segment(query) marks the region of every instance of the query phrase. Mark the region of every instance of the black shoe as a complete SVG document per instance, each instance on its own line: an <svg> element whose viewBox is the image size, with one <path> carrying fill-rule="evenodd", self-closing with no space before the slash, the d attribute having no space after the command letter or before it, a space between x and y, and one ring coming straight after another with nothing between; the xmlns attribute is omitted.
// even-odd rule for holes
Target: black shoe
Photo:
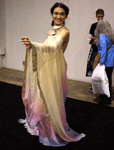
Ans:
<svg viewBox="0 0 114 150"><path fill-rule="evenodd" d="M106 96L107 95L104 94L100 95L100 100L99 104L105 105L106 104L111 104L111 98Z"/></svg>

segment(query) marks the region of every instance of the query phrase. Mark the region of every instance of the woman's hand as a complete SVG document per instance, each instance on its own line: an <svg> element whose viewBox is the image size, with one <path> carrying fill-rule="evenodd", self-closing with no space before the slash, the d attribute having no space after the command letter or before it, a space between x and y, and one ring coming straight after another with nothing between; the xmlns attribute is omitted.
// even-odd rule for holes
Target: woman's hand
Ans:
<svg viewBox="0 0 114 150"><path fill-rule="evenodd" d="M28 37L23 37L22 36L21 41L26 47L27 48L31 48L32 46L31 42Z"/></svg>

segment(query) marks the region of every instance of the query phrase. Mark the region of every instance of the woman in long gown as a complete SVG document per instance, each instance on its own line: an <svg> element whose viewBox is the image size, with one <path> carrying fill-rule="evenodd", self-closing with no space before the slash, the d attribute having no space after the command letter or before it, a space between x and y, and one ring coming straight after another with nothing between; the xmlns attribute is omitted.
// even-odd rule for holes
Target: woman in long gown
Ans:
<svg viewBox="0 0 114 150"><path fill-rule="evenodd" d="M69 8L65 4L61 3L55 3L51 10L52 17L53 19L52 23L53 29L48 32L48 37L44 43L36 43L32 42L26 37L21 37L21 42L27 47L26 54L24 77L22 92L22 99L25 107L26 119L24 120L20 120L20 122L25 124L25 126L30 134L39 136L39 142L47 146L51 146L55 147L64 146L69 142L79 141L81 138L85 137L85 134L81 134L77 133L70 128L66 121L66 116L64 103L68 92L67 79L66 73L67 69L67 65L64 57L64 53L68 43L69 39L69 31L64 25L69 12Z"/></svg>

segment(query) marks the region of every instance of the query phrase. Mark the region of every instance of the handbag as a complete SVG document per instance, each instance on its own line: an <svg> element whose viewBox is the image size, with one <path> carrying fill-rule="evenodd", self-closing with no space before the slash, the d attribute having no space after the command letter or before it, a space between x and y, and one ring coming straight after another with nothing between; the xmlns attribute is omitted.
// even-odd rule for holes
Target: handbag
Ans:
<svg viewBox="0 0 114 150"><path fill-rule="evenodd" d="M92 79L92 85L93 93L96 94L104 94L108 96L109 97L110 97L109 84L107 75L105 69L105 65L100 66L100 64L98 64L94 70L93 72Z"/></svg>
<svg viewBox="0 0 114 150"><path fill-rule="evenodd" d="M93 71L95 69L98 64L100 60L100 54L97 54L94 60L93 67Z"/></svg>

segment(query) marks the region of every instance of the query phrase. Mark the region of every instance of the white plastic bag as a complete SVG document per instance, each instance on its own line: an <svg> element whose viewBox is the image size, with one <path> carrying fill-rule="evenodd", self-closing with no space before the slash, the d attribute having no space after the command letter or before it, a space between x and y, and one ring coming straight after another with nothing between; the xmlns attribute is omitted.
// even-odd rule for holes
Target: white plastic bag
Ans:
<svg viewBox="0 0 114 150"><path fill-rule="evenodd" d="M98 64L94 70L93 72L92 79L92 86L94 94L104 94L108 96L109 97L110 97L109 86L108 78L105 70L105 65L100 66L100 64Z"/></svg>

